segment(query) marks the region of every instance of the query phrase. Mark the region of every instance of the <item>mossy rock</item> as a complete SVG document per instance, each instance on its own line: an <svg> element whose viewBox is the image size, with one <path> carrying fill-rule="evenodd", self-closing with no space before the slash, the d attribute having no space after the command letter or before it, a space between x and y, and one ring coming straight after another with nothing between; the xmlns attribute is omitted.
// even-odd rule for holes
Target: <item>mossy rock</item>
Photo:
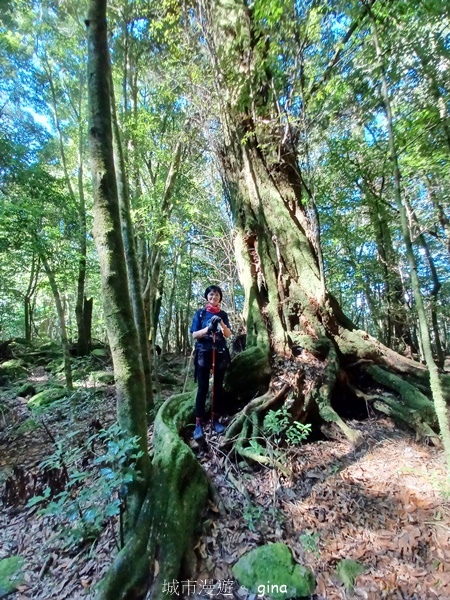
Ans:
<svg viewBox="0 0 450 600"><path fill-rule="evenodd" d="M307 568L296 563L288 546L281 543L274 543L259 547L242 556L232 569L233 574L239 583L255 594L277 600L286 600L290 598L303 598L311 595L316 585L313 573Z"/></svg>
<svg viewBox="0 0 450 600"><path fill-rule="evenodd" d="M90 381L107 385L110 385L114 383L114 373L111 371L92 371L89 377Z"/></svg>
<svg viewBox="0 0 450 600"><path fill-rule="evenodd" d="M268 355L261 347L251 347L234 357L227 371L225 378L225 387L232 395L242 400L248 400L267 391L271 376L271 370Z"/></svg>
<svg viewBox="0 0 450 600"><path fill-rule="evenodd" d="M31 397L27 405L31 408L36 408L49 405L67 395L65 389L57 387L59 388L50 388L46 389Z"/></svg>
<svg viewBox="0 0 450 600"><path fill-rule="evenodd" d="M32 396L36 395L36 389L34 385L32 384L27 382L22 385L17 391L17 396L23 397Z"/></svg>
<svg viewBox="0 0 450 600"><path fill-rule="evenodd" d="M19 377L27 373L23 360L19 359L13 359L6 361L1 364L2 374L10 378L14 378Z"/></svg>
<svg viewBox="0 0 450 600"><path fill-rule="evenodd" d="M180 381L172 374L167 372L163 373L158 374L158 378L160 383L162 384L171 385L179 385Z"/></svg>
<svg viewBox="0 0 450 600"><path fill-rule="evenodd" d="M105 359L109 357L109 353L106 349L102 348L96 348L91 351L91 355L97 358L103 358Z"/></svg>
<svg viewBox="0 0 450 600"><path fill-rule="evenodd" d="M38 350L44 352L48 352L48 351L52 352L60 350L60 346L59 344L55 342L50 341L41 344L38 346Z"/></svg>

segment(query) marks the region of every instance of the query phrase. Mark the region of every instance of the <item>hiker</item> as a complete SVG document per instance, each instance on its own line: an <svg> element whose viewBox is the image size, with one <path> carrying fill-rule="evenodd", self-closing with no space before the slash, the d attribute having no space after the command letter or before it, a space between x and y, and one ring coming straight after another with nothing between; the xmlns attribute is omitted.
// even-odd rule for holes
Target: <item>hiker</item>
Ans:
<svg viewBox="0 0 450 600"><path fill-rule="evenodd" d="M211 397L212 427L216 433L223 433L225 427L219 422L218 418L222 410L223 382L226 369L230 361L229 354L225 339L230 337L231 331L227 313L219 308L223 296L221 288L215 285L210 285L205 291L206 307L196 311L190 330L196 343L194 363L195 367L195 379L198 383L195 411L196 415L196 426L194 432L194 440L198 441L204 438L203 425L205 418L205 405L209 387L210 372L213 371L213 383Z"/></svg>

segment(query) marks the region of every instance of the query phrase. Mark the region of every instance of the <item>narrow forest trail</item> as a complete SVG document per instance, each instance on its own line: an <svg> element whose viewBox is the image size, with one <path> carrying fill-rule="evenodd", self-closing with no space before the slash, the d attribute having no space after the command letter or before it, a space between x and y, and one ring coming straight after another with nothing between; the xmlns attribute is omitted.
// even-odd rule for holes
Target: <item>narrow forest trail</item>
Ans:
<svg viewBox="0 0 450 600"><path fill-rule="evenodd" d="M450 494L446 494L443 455L435 448L416 443L411 434L397 428L390 419L382 416L350 423L361 433L364 443L356 450L345 440L318 441L287 452L283 463L293 471L290 478L272 468L251 468L225 451L218 436L210 436L206 450L199 452L198 458L219 494L211 500L195 548L196 574L183 598L223 598L221 584L232 579L231 566L247 551L266 542L282 541L289 545L298 561L311 567L318 581L314 600L356 598L375 600L380 598L417 600L450 599ZM37 492L44 482L39 479L38 466L54 449L43 428L23 428L31 416L25 399L5 394L5 410L1 418L0 447L1 490L3 502L0 520L0 559L17 554L25 557L24 578L17 592L8 596L16 600L73 599L93 597L93 586L109 566L116 544L111 521L107 522L99 538L88 546L69 551L64 550L57 536L55 518L39 515L36 507L24 508L23 500L35 484ZM106 386L96 402L90 397L78 405L76 422L70 421L70 407L68 403L46 413L45 420L54 437L59 439L71 433L70 443L81 448L98 424L107 425L115 419L114 386ZM353 592L346 590L336 574L336 564L343 559L358 560L366 570L358 576ZM252 600L254 596L234 584L230 590L236 599ZM86 451L81 457L82 468L88 471L93 468L93 455ZM17 485L8 491L5 487L6 474L15 473ZM32 373L31 378L42 376L42 371Z"/></svg>

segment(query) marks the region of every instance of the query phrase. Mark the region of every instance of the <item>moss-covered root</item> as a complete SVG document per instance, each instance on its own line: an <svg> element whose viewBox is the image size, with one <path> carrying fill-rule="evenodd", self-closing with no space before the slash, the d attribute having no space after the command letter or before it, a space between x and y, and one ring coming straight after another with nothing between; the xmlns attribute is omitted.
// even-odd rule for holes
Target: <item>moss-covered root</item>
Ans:
<svg viewBox="0 0 450 600"><path fill-rule="evenodd" d="M440 445L440 441L434 430L437 430L437 419L433 403L416 387L398 376L388 372L381 368L374 365L367 365L365 368L366 372L378 383L384 387L395 392L399 396L399 400L387 396L383 398L379 398L374 404L375 408L380 411L391 416L396 420L404 423L415 430L420 439L428 438L432 440L436 445Z"/></svg>
<svg viewBox="0 0 450 600"><path fill-rule="evenodd" d="M104 580L98 597L102 600L140 599L145 597L149 589L152 600L161 600L165 597L163 581L171 581L179 577L183 559L191 544L195 528L199 525L200 517L206 503L208 492L208 485L206 477L190 448L180 439L179 432L192 415L193 399L192 392L169 398L159 410L155 420L154 439L154 451L149 488L135 529L130 536L124 548L118 555Z"/></svg>
<svg viewBox="0 0 450 600"><path fill-rule="evenodd" d="M323 376L317 379L316 384L312 389L305 397L305 412L313 414L315 412L313 406L317 407L320 416L325 423L336 426L354 446L360 445L362 441L362 437L360 433L346 424L343 420L333 408L331 404L331 395L336 383L337 378L340 368L339 361L335 348L331 346Z"/></svg>
<svg viewBox="0 0 450 600"><path fill-rule="evenodd" d="M225 378L225 386L232 396L241 401L247 401L266 392L268 388L271 376L271 371L268 351L264 348L258 346L249 348L243 352L234 357L227 371Z"/></svg>
<svg viewBox="0 0 450 600"><path fill-rule="evenodd" d="M246 425L252 414L262 415L270 407L282 401L286 396L289 390L289 386L285 385L280 391L275 394L270 391L252 400L237 414L229 426L225 435L225 439L230 442L235 442L240 435L245 425ZM258 435L258 433L254 431L254 435Z"/></svg>

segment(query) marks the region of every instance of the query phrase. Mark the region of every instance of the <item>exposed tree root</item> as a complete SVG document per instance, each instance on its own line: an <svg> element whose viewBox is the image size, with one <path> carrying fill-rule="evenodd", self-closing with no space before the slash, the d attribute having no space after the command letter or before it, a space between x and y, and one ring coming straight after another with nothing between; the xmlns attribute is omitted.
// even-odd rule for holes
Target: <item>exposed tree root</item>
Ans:
<svg viewBox="0 0 450 600"><path fill-rule="evenodd" d="M225 435L225 440L231 440L240 434L244 426L249 427L248 419L250 415L255 414L255 415L262 414L270 407L285 399L290 387L286 384L281 390L276 393L269 391L262 395L255 398L246 405L236 416L228 428ZM259 426L255 422L254 427ZM253 432L257 435L256 431Z"/></svg>
<svg viewBox="0 0 450 600"><path fill-rule="evenodd" d="M154 447L150 479L145 499L136 526L101 583L99 598L103 600L143 599L150 589L151 599L158 600L168 597L163 588L163 581L171 581L179 577L184 557L188 554L195 528L199 525L200 517L206 503L208 492L208 483L204 473L195 456L179 435L179 430L192 418L193 402L192 392L169 398L160 409L155 420Z"/></svg>
<svg viewBox="0 0 450 600"><path fill-rule="evenodd" d="M396 399L391 396L386 394L376 400L373 404L374 408L411 427L415 430L419 438L423 439L427 438L433 441L434 445L441 445L439 438L435 432L437 428L437 419L433 404L416 386L412 385L398 376L374 365L368 365L365 369L374 380L399 395L399 399Z"/></svg>
<svg viewBox="0 0 450 600"><path fill-rule="evenodd" d="M340 365L337 353L333 345L331 346L325 366L323 375L317 382L309 394L310 398L306 397L305 404L308 405L313 400L317 405L320 416L325 423L330 423L338 427L348 440L357 447L362 441L360 433L347 425L332 406L331 401L332 395L340 370Z"/></svg>
<svg viewBox="0 0 450 600"><path fill-rule="evenodd" d="M309 422L321 428L326 435L330 434L330 429L339 431L356 446L362 441L359 433L353 429L343 420L335 406L336 387L339 382L339 392L345 399L345 388L349 393L349 403L355 396L363 396L369 410L370 405L414 429L420 438L426 438L438 445L437 422L434 405L430 398L431 394L428 371L423 365L400 355L386 347L363 331L342 330L331 338L327 349L322 342L320 357L308 353L290 360L289 368L280 367L280 371L295 371L297 363L297 373L292 376L289 384L284 384L282 390L275 395L271 390L251 400L232 422L226 434L226 439L241 456L262 464L275 464L279 462L259 444L261 440L261 427L266 410L283 402L289 394L289 406L294 419L304 423ZM250 379L259 365L252 365L251 354L247 351L245 366L246 376ZM370 389L375 384L384 388L387 393L365 394L363 390L366 386ZM450 391L449 377L442 374L443 388ZM240 386L245 388L245 380L240 380ZM273 374L272 387L277 379Z"/></svg>

